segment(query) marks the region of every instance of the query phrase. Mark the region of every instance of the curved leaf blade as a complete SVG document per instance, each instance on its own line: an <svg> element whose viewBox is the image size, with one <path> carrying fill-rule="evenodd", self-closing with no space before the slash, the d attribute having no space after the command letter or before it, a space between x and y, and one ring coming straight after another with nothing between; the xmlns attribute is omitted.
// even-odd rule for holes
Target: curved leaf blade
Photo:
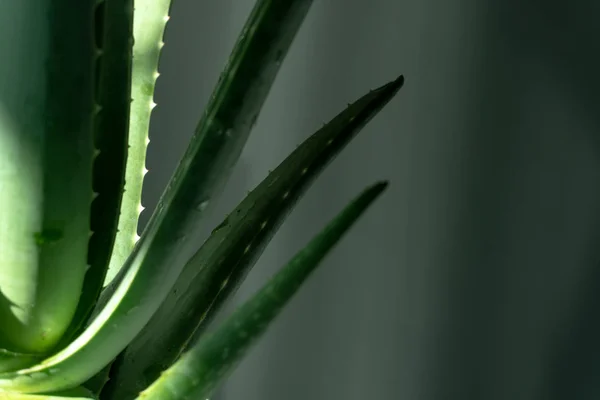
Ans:
<svg viewBox="0 0 600 400"><path fill-rule="evenodd" d="M138 400L179 400L191 398L203 399L210 395L216 386L230 373L267 328L304 282L348 230L386 188L388 182L380 182L366 189L326 226L323 230L256 294L246 303L230 316L222 326L208 336L197 343L186 353L153 384L139 395Z"/></svg>
<svg viewBox="0 0 600 400"><path fill-rule="evenodd" d="M210 319L236 290L256 261L274 234L302 195L318 175L355 136L394 96L403 84L403 77L397 79L362 97L305 141L293 152L235 208L189 261L166 299L147 325L125 351L114 366L115 370L106 389L111 398L126 400L132 398L159 377L160 373L170 366L190 342L192 335L199 336L206 328Z"/></svg>
<svg viewBox="0 0 600 400"><path fill-rule="evenodd" d="M162 46L162 41L168 17L171 0L105 0L107 12L112 19L113 38L109 30L107 39L113 39L118 50L131 52L132 60L123 60L123 65L131 65L130 88L131 102L127 105L130 110L128 124L128 156L126 161L124 189L120 205L120 214L117 231L107 273L104 278L103 286L107 286L122 268L131 253L138 238L138 223L142 208L141 203L143 182L146 172L146 154L149 141L149 125L152 111L156 105L153 100L155 86L158 75L158 67ZM123 45L130 47L126 50Z"/></svg>
<svg viewBox="0 0 600 400"><path fill-rule="evenodd" d="M0 51L2 58L0 65L0 241L2 248L0 255L0 347L19 352L47 354L57 345L70 323L76 309L85 275L92 191L93 140L92 135L94 57L92 19L95 0L68 1L62 0L22 0L0 2Z"/></svg>
<svg viewBox="0 0 600 400"><path fill-rule="evenodd" d="M96 7L96 22L102 26L96 28L99 55L97 59L96 102L98 109L95 117L94 140L97 153L93 167L93 188L95 196L91 206L91 236L88 251L88 270L85 276L82 292L75 315L67 332L61 341L59 348L63 348L80 333L84 323L90 315L99 296L109 265L116 235L124 186L125 170L128 153L128 143L129 113L131 98L131 69L133 14L133 0L101 0Z"/></svg>

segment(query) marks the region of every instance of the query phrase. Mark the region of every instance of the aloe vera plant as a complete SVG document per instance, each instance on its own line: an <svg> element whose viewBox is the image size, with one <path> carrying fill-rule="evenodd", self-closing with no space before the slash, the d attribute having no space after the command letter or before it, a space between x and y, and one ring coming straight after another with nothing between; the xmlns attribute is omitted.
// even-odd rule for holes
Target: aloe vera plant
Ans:
<svg viewBox="0 0 600 400"><path fill-rule="evenodd" d="M171 0L22 0L0 2L0 214L0 399L204 399L230 372L328 252L388 185L382 180L365 189L257 293L220 326L208 331L210 321L240 284L292 208L321 171L367 123L392 99L404 82L402 76L361 97L306 140L261 182L214 230L202 245L188 240L222 188L241 153L282 62L311 5L311 0L258 0L247 21L185 153L142 234L137 236L149 125L163 35ZM182 259L182 248L193 245L197 251L190 259Z"/></svg>

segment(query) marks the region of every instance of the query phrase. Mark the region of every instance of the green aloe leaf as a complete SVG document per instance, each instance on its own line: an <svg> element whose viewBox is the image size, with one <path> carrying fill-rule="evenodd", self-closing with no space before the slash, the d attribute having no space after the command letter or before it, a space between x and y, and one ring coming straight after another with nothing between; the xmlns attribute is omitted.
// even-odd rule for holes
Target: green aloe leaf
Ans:
<svg viewBox="0 0 600 400"><path fill-rule="evenodd" d="M26 394L10 392L0 392L0 400L96 400L97 398L85 388L82 387L78 387L73 389L47 394L33 395L35 394Z"/></svg>
<svg viewBox="0 0 600 400"><path fill-rule="evenodd" d="M380 182L368 188L354 200L335 218L301 251L252 298L229 317L224 324L215 331L204 337L190 348L173 366L165 371L158 380L140 394L138 400L168 400L203 399L210 395L214 389L235 367L301 286L340 239L387 186L387 182Z"/></svg>
<svg viewBox="0 0 600 400"><path fill-rule="evenodd" d="M114 18L107 27L106 39L112 41L117 53L127 51L125 44L132 45L132 60L123 60L119 66L131 66L131 82L130 92L131 96L128 139L128 155L126 163L124 191L120 205L120 216L118 222L118 228L108 269L102 286L107 286L121 269L131 253L138 238L138 222L142 209L141 201L143 180L147 171L145 167L147 146L149 142L149 129L151 112L156 105L153 98L156 81L159 75L158 64L163 44L162 40L168 17L171 0L135 0L135 11L132 15L134 0L104 0L107 18ZM134 43L129 42L134 37Z"/></svg>
<svg viewBox="0 0 600 400"><path fill-rule="evenodd" d="M214 195L224 184L238 158L275 77L281 63L312 2L308 0L275 1L263 0L257 3L244 28L227 66L186 152L139 241L122 269L101 296L99 310L82 334L61 351L31 368L0 374L0 388L27 393L36 393L69 388L83 383L112 361L140 331L163 301L183 268L185 260L178 259L191 232ZM136 13L148 10L147 3L136 4Z"/></svg>
<svg viewBox="0 0 600 400"><path fill-rule="evenodd" d="M92 23L95 0L20 0L3 2L0 17L0 53L0 174L2 185L0 191L0 347L17 352L46 354L54 348L70 324L77 306L86 270L92 188L93 140L92 134L94 53Z"/></svg>
<svg viewBox="0 0 600 400"><path fill-rule="evenodd" d="M131 72L133 12L133 0L101 0L96 7L96 46L98 50L96 65L96 102L98 110L95 117L94 136L97 154L93 168L93 188L95 196L92 206L91 229L93 233L89 243L88 256L89 269L86 273L82 292L76 312L70 327L61 342L60 348L65 347L80 331L84 323L90 314L100 293L107 270L114 242L124 185L125 168L128 150L129 107L131 100Z"/></svg>
<svg viewBox="0 0 600 400"><path fill-rule="evenodd" d="M170 366L185 348L191 337L204 331L210 318L216 313L225 300L232 295L261 254L265 247L300 197L324 168L366 124L374 116L385 106L401 87L404 78L400 78L379 88L362 97L305 141L289 156L235 208L186 265L169 295L144 329L128 347L115 366L107 390L111 398L129 400L160 376L161 372Z"/></svg>

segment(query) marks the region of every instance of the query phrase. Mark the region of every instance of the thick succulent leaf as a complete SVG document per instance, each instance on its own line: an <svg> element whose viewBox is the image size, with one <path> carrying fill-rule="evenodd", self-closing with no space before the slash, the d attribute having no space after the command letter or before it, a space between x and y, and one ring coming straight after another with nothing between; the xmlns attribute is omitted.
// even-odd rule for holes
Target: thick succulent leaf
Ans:
<svg viewBox="0 0 600 400"><path fill-rule="evenodd" d="M92 134L94 53L92 23L95 0L21 0L0 2L0 78L0 294L0 347L19 352L46 353L56 345L68 327L76 309L86 271L92 189L93 140Z"/></svg>
<svg viewBox="0 0 600 400"><path fill-rule="evenodd" d="M354 200L318 235L301 251L252 298L229 317L224 324L192 346L174 365L163 373L160 378L147 389L141 393L138 400L168 400L203 399L210 395L215 387L229 374L275 318L309 276L340 239L387 186L387 182L380 182L368 188Z"/></svg>
<svg viewBox="0 0 600 400"><path fill-rule="evenodd" d="M291 43L312 2L308 0L276 1L262 0L255 6L235 48L230 61L186 152L139 241L122 269L101 296L99 311L81 335L64 349L34 367L14 372L0 374L0 388L29 393L35 393L72 387L83 383L112 361L142 329L165 298L183 268L185 260L180 260L181 252L189 236L216 190L222 186L238 157L278 70L281 60Z"/></svg>
<svg viewBox="0 0 600 400"><path fill-rule="evenodd" d="M133 60L123 60L121 66L131 65L131 86L130 90L131 100L129 124L128 149L125 177L125 188L120 205L120 216L118 222L118 230L108 269L102 286L108 285L112 281L131 253L138 238L137 234L139 215L143 209L141 205L142 186L146 170L145 166L146 152L149 141L149 128L151 112L155 105L153 97L156 80L158 76L158 64L163 44L162 40L168 17L171 0L135 0L135 12L130 14L133 0L106 0L107 23L112 24L115 43L119 51L123 51L124 40L131 45L129 41L132 37L128 22L132 22L133 35L134 41L132 50ZM107 19L114 18L113 22Z"/></svg>
<svg viewBox="0 0 600 400"><path fill-rule="evenodd" d="M34 364L42 358L38 355L32 354L18 353L12 352L5 349L0 349L0 372L12 371L27 367Z"/></svg>
<svg viewBox="0 0 600 400"><path fill-rule="evenodd" d="M193 335L197 335L206 328L207 322L218 310L224 301L233 294L285 218L301 196L323 169L379 110L397 93L403 81L402 77L364 96L346 109L303 143L289 156L235 208L186 265L173 288L157 312L143 330L129 346L114 366L111 380L105 389L110 398L127 400L135 397L139 391L151 384L180 354Z"/></svg>
<svg viewBox="0 0 600 400"><path fill-rule="evenodd" d="M38 395L9 392L0 392L0 400L96 400L97 398L85 388L80 387L69 390Z"/></svg>
<svg viewBox="0 0 600 400"><path fill-rule="evenodd" d="M60 348L65 347L80 331L91 312L100 293L114 244L123 189L128 143L128 125L130 100L133 13L133 0L101 0L96 8L96 45L98 49L98 56L96 62L96 102L98 110L95 117L94 136L97 154L93 168L93 189L96 195L92 204L91 224L92 236L89 243L88 256L89 269L86 273L82 292L76 312L70 327L61 342Z"/></svg>

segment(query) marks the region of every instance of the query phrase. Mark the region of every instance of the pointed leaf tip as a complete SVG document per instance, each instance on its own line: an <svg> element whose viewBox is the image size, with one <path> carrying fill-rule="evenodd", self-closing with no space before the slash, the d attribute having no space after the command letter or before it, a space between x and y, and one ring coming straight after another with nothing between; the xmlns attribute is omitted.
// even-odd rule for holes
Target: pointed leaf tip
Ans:
<svg viewBox="0 0 600 400"><path fill-rule="evenodd" d="M399 75L396 79L382 86L378 89L377 90L385 91L389 93L388 95L390 98L394 96L403 86L405 80L403 75Z"/></svg>
<svg viewBox="0 0 600 400"><path fill-rule="evenodd" d="M404 83L404 79L405 81L404 75L399 75L394 82L399 87L401 87Z"/></svg>
<svg viewBox="0 0 600 400"><path fill-rule="evenodd" d="M389 185L389 181L385 180L383 180L381 181L375 182L371 187L371 189L375 190L377 193L378 194L386 190Z"/></svg>

